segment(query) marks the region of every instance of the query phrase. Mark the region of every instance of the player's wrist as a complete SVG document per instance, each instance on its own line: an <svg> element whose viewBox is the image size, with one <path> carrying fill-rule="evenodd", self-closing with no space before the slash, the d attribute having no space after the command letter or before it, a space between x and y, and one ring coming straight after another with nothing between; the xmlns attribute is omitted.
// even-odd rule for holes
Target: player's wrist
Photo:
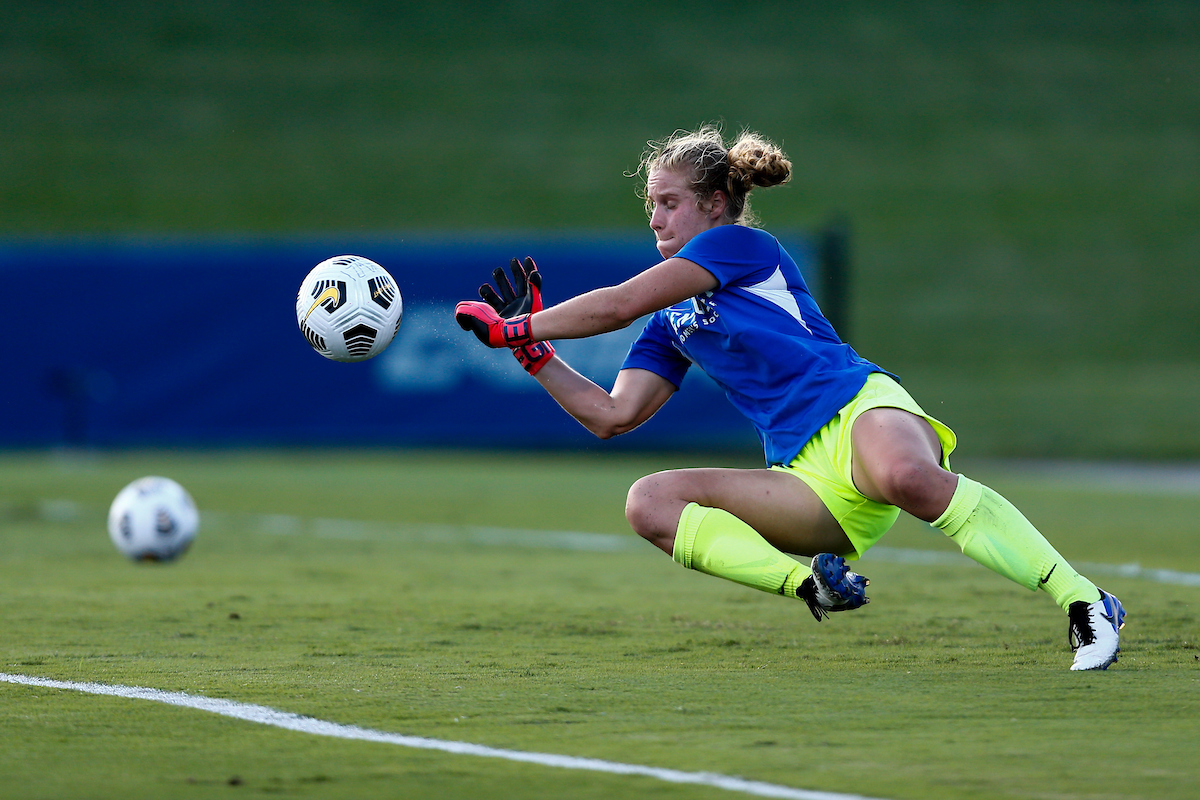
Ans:
<svg viewBox="0 0 1200 800"><path fill-rule="evenodd" d="M537 374L555 355L555 349L551 343L543 341L512 348L513 354L524 370L532 376Z"/></svg>
<svg viewBox="0 0 1200 800"><path fill-rule="evenodd" d="M503 340L503 344L511 348L521 347L533 343L534 339L531 328L531 321L532 313L502 320L499 325L499 333Z"/></svg>

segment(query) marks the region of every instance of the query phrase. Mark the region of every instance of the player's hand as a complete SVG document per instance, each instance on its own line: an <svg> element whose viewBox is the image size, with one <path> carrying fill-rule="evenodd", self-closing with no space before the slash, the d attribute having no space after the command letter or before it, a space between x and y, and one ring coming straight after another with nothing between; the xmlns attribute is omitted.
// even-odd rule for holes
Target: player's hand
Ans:
<svg viewBox="0 0 1200 800"><path fill-rule="evenodd" d="M510 260L510 270L514 280L510 283L502 268L496 268L492 275L497 289L488 284L481 285L478 295L503 317L509 318L542 310L543 304L541 293L542 277L531 257L526 257L523 264L516 257ZM550 342L536 342L531 344L512 348L512 352L525 371L535 376L556 353Z"/></svg>
<svg viewBox="0 0 1200 800"><path fill-rule="evenodd" d="M507 347L512 349L533 343L529 321L530 315L526 314L506 320L488 303L479 301L462 301L455 308L455 318L461 328L474 333L484 345L495 348Z"/></svg>
<svg viewBox="0 0 1200 800"><path fill-rule="evenodd" d="M458 304L455 312L456 320L463 329L473 332L486 345L494 348L509 347L520 364L530 375L534 375L554 357L555 351L550 342L533 342L529 335L529 314L507 320L503 318L489 305L476 301L463 301Z"/></svg>
<svg viewBox="0 0 1200 800"><path fill-rule="evenodd" d="M502 267L496 268L493 272L493 279L496 285L495 289L489 284L483 284L479 289L479 296L504 318L509 318L542 310L543 306L541 294L542 278L532 258L526 257L523 264L516 258L511 259L510 268L513 278L511 284Z"/></svg>

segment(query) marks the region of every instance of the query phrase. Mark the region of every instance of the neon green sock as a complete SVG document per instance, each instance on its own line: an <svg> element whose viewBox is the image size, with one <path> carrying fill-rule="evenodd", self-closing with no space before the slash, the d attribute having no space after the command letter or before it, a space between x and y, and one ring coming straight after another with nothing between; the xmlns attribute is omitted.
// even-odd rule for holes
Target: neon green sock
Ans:
<svg viewBox="0 0 1200 800"><path fill-rule="evenodd" d="M751 527L727 511L689 503L681 514L673 549L673 559L684 567L726 579L766 592L794 597L799 583L811 574L811 569L773 547Z"/></svg>
<svg viewBox="0 0 1200 800"><path fill-rule="evenodd" d="M1031 590L1043 589L1064 609L1076 600L1096 601L1100 595L1097 587L1079 574L1049 543L1037 529L1006 499L991 489L959 474L959 481L948 508L933 524L956 542L967 556L995 572Z"/></svg>

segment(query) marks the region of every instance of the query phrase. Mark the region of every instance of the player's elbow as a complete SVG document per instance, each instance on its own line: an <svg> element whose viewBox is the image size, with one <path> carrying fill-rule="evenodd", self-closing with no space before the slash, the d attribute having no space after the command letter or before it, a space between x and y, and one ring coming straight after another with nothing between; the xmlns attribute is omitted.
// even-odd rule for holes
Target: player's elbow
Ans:
<svg viewBox="0 0 1200 800"><path fill-rule="evenodd" d="M640 369L623 369L618 375L611 394L591 384L595 390L587 394L587 399L555 396L566 409L597 438L606 440L633 430L650 418L662 406L675 390L675 386L654 373Z"/></svg>
<svg viewBox="0 0 1200 800"><path fill-rule="evenodd" d="M632 430L638 426L642 420L635 415L625 414L620 407L614 406L604 410L604 412L582 422L593 435L602 440L608 440Z"/></svg>
<svg viewBox="0 0 1200 800"><path fill-rule="evenodd" d="M614 421L607 421L589 424L586 426L593 435L602 440L608 440L627 432L636 427L636 423L622 423Z"/></svg>

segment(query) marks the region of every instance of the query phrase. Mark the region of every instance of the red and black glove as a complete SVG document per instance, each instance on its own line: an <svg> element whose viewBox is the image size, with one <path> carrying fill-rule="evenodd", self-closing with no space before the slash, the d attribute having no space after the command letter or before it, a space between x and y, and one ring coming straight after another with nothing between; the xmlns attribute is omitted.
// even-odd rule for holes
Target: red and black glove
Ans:
<svg viewBox="0 0 1200 800"><path fill-rule="evenodd" d="M533 342L529 327L529 314L510 319L504 319L487 302L477 301L462 301L455 308L455 319L464 330L473 332L482 343L492 348L509 347L519 347Z"/></svg>
<svg viewBox="0 0 1200 800"><path fill-rule="evenodd" d="M529 330L529 315L543 309L543 303L540 290L542 283L541 275L532 259L527 257L523 264L514 258L509 262L514 281L509 281L502 268L497 268L492 272L496 288L484 283L479 289L480 296L488 306L472 301L464 301L456 306L456 319L463 329L474 332L483 343L491 347L509 346L520 364L530 375L534 375L556 354L550 342L532 342Z"/></svg>
<svg viewBox="0 0 1200 800"><path fill-rule="evenodd" d="M478 291L481 298L495 309L503 318L511 318L524 314L534 313L542 310L543 304L541 294L542 278L532 258L526 257L523 264L513 257L510 262L510 268L513 278L511 284L502 267L495 268L492 274L497 289L486 283L480 286Z"/></svg>
<svg viewBox="0 0 1200 800"><path fill-rule="evenodd" d="M535 375L555 356L555 350L551 343L547 341L533 343L512 349L513 354L524 369L531 375Z"/></svg>

